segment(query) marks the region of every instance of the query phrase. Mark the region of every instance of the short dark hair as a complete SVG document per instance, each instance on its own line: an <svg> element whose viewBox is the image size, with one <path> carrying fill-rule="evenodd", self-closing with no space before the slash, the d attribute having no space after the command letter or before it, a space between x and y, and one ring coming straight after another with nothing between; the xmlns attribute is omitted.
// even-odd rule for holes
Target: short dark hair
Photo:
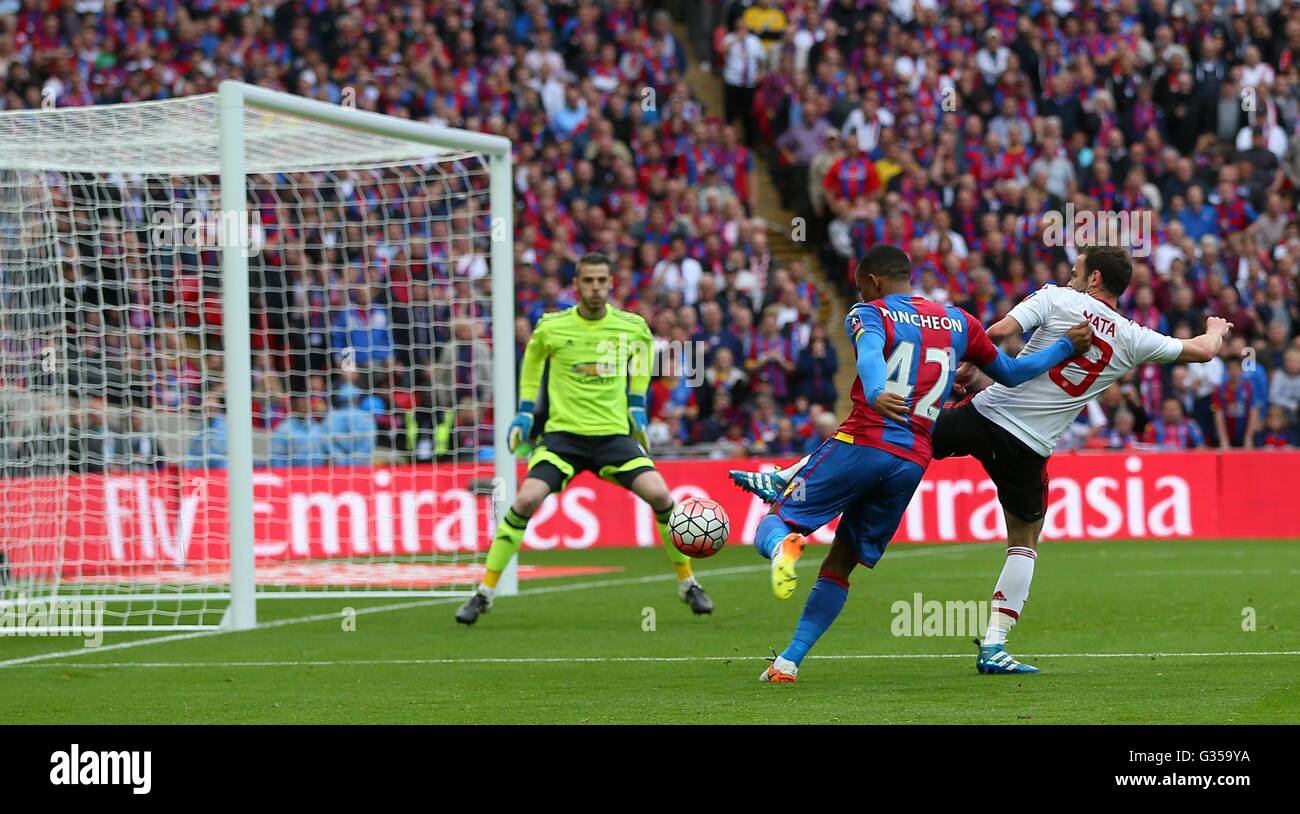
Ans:
<svg viewBox="0 0 1300 814"><path fill-rule="evenodd" d="M1086 273L1096 270L1100 272L1103 286L1109 293L1118 298L1123 295L1130 283L1132 276L1132 263L1127 251L1121 247L1104 245L1090 247L1084 250Z"/></svg>
<svg viewBox="0 0 1300 814"><path fill-rule="evenodd" d="M885 244L880 244L873 247L860 259L855 272L855 280L861 290L868 274L880 277L906 277L910 279L911 273L911 263L906 253L896 246Z"/></svg>
<svg viewBox="0 0 1300 814"><path fill-rule="evenodd" d="M613 264L610 258L602 252L588 252L581 257L577 264L578 267L592 265L604 265L612 270Z"/></svg>

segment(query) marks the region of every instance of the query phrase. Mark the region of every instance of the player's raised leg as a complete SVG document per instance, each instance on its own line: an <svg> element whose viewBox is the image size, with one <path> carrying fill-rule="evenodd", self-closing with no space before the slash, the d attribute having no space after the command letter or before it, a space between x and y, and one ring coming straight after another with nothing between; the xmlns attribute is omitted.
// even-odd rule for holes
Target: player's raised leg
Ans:
<svg viewBox="0 0 1300 814"><path fill-rule="evenodd" d="M755 550L772 563L770 575L773 592L778 599L790 599L797 587L797 564L806 544L805 536L835 518L863 492L873 456L866 449L834 438L819 447L808 459L799 479L791 482L773 504L770 512L760 523L755 536Z"/></svg>
<svg viewBox="0 0 1300 814"><path fill-rule="evenodd" d="M789 599L793 594L797 586L797 576L796 567L807 543L805 536L791 528L787 522L775 513L769 513L760 523L756 531L755 548L760 555L771 561L771 582L773 591L778 599Z"/></svg>
<svg viewBox="0 0 1300 814"><path fill-rule="evenodd" d="M861 485L857 498L842 515L830 552L824 561L816 583L810 593L791 641L759 679L779 684L793 682L805 656L838 616L848 598L849 576L858 562L871 568L878 562L896 531L909 502L925 471L922 466L874 448L856 446L851 448L858 459L856 483ZM810 475L810 481L820 480L814 470Z"/></svg>
<svg viewBox="0 0 1300 814"><path fill-rule="evenodd" d="M774 472L757 472L745 470L729 470L728 477L740 488L757 496L766 503L773 503L786 488L793 477L807 462L811 456L805 456L793 465Z"/></svg>
<svg viewBox="0 0 1300 814"><path fill-rule="evenodd" d="M496 587L502 573L520 549L528 521L552 490L552 485L545 480L535 477L527 477L519 487L515 501L499 523L486 559L486 573L475 593L457 610L455 617L457 622L468 625L474 624L480 615L490 610L494 599Z"/></svg>
<svg viewBox="0 0 1300 814"><path fill-rule="evenodd" d="M705 614L713 612L713 604L692 573L691 560L672 544L669 532L668 521L674 506L669 489L661 474L655 469L647 469L640 472L631 482L629 488L654 510L661 542L677 577L678 593L682 601L688 605L695 614Z"/></svg>

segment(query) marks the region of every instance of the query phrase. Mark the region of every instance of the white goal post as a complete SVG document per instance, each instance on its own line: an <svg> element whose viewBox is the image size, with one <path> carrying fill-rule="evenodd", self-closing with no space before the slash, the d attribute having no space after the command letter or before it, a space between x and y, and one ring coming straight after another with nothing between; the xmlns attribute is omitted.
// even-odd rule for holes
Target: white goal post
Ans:
<svg viewBox="0 0 1300 814"><path fill-rule="evenodd" d="M0 316L5 355L0 374L0 486L13 495L0 516L0 613L31 601L101 603L95 629L255 628L258 598L467 596L497 519L515 497L517 461L505 451L515 400L513 171L510 140L355 109L227 80L215 94L133 104L0 113L0 240ZM281 299L306 298L293 327L252 323L249 240L276 235L278 272L326 281L270 292ZM205 208L219 210L218 245L161 250L136 238L152 208ZM391 442L391 450L333 458L342 437L318 401L346 413L382 388L389 427L371 437ZM406 292L434 317L403 322L407 345L398 347L391 309L371 299L398 267L410 282ZM259 528L287 523L292 512L295 556L271 577ZM263 427L273 406L306 426L322 452L300 453L291 434ZM455 530L434 506L445 489L481 497L490 471L490 509L466 497ZM255 500L255 484L297 479L302 487L272 508ZM254 342L281 341L295 368L268 378L270 351ZM208 476L224 468L224 505L205 504ZM459 541L435 550L416 539L433 524ZM143 550L158 561L107 562L103 551ZM192 277L196 288L220 289L183 300L170 292ZM208 520L215 560L190 532ZM73 314L87 342L67 340L64 314ZM516 564L503 574L499 593L517 593ZM191 393L175 382L188 372L203 378ZM178 449L199 449L198 461L179 462ZM351 338L388 337L354 350ZM312 529L313 542L300 544L300 527ZM130 495L131 510L116 505L117 495ZM412 359L400 371L392 353ZM219 436L222 455L207 455Z"/></svg>

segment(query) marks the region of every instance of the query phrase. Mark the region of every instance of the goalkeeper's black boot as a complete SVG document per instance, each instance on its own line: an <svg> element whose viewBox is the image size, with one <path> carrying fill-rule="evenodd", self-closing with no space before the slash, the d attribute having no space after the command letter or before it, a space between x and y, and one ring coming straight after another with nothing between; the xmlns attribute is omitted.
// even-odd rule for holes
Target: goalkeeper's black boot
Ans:
<svg viewBox="0 0 1300 814"><path fill-rule="evenodd" d="M457 610L455 617L457 622L466 625L472 625L476 622L480 615L487 612L491 609L492 599L480 590L471 597Z"/></svg>
<svg viewBox="0 0 1300 814"><path fill-rule="evenodd" d="M711 614L713 610L713 604L711 600L701 587L693 579L687 586L679 591L682 601L689 606L695 615Z"/></svg>

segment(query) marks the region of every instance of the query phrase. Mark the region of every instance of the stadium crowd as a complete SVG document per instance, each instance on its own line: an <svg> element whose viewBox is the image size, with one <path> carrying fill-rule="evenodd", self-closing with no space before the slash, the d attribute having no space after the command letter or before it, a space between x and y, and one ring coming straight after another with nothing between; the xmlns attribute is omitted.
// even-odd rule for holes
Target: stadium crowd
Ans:
<svg viewBox="0 0 1300 814"><path fill-rule="evenodd" d="M236 78L338 103L351 93L358 108L508 135L517 147L516 254L519 350L541 314L573 304L573 262L585 251L600 250L616 259L614 305L641 312L653 326L665 356L652 392L652 436L661 448L719 441L738 451L799 450L816 434L816 414L834 408L835 347L813 325L817 293L807 268L774 261L763 222L753 217L753 158L731 127L706 114L683 80L687 56L667 13L622 0L607 4L342 2L220 3L75 3L48 1L0 4L0 69L5 107L71 106L167 98L213 91L222 79ZM301 189L282 194L269 183L256 197L270 241L253 263L258 420L299 463L320 460L334 409L369 411L378 426L377 442L419 459L487 453L490 394L486 208L482 172L457 179L408 183L398 201L379 179L361 179L341 217L327 181L304 203ZM110 306L93 355L129 385L102 387L110 401L156 406L198 405L221 360L216 352L197 364L179 357L169 369L131 370L131 359L179 342L174 335L219 320L214 254L181 262L204 273L142 269L153 290L133 279L129 269L69 262L66 272L77 322L92 308ZM114 224L99 227L121 243L144 223ZM434 210L427 225L413 208L422 196ZM178 299L188 307L178 319L167 308ZM134 319L145 332L132 337L122 329ZM694 339L708 344L703 356L688 352ZM100 200L105 196L85 190L79 199Z"/></svg>
<svg viewBox="0 0 1300 814"><path fill-rule="evenodd" d="M1198 446L1295 447L1300 399L1300 226L1296 220L1300 180L1300 3L1293 1L1136 0L1029 2L957 0L697 3L691 25L727 84L727 120L746 123L745 141L766 154L786 204L808 219L828 270L847 292L853 263L863 250L881 241L903 246L915 260L917 293L960 305L988 325L1042 284L1068 280L1074 239L1111 241L1132 248L1136 273L1120 307L1139 324L1183 338L1201 332L1206 313L1224 316L1236 326L1219 359L1202 365L1140 368L1082 413L1065 446L1186 448ZM1088 233L1090 217L1094 223L1123 227Z"/></svg>
<svg viewBox="0 0 1300 814"><path fill-rule="evenodd" d="M801 216L828 275L847 292L852 259L879 241L900 244L915 259L917 292L959 303L987 325L1042 283L1064 281L1074 249L1046 236L1044 213L1067 210L1151 213L1124 308L1142 324L1180 336L1199 332L1205 313L1224 315L1238 326L1221 359L1209 364L1141 369L1083 413L1068 445L1098 447L1295 446L1300 395L1300 227L1296 222L1300 162L1300 2L1072 2L811 0L665 3L685 20L692 53L674 32L671 13L639 1L387 0L0 0L0 105L8 109L134 102L212 92L223 79L238 79L368 110L505 135L516 144L516 352L542 314L573 304L574 261L593 249L615 258L613 303L646 316L662 352L649 400L655 449L713 443L730 453L799 454L834 430L836 351L817 315L816 270L774 259L767 223L754 216L756 156L764 159L787 206ZM271 464L365 460L373 443L418 460L490 455L490 330L485 175L470 171L450 179L379 174L347 185L318 177L315 197L286 199L269 179L253 193L271 238L253 265L255 413L271 439ZM63 267L86 396L150 410L206 407L210 418L189 459L219 465L224 430L214 378L221 354L193 357L194 340L219 348L215 255L181 264L200 273L75 260ZM722 78L726 109L706 111L684 78L691 58ZM122 246L142 239L146 215L133 224L103 225Z"/></svg>

